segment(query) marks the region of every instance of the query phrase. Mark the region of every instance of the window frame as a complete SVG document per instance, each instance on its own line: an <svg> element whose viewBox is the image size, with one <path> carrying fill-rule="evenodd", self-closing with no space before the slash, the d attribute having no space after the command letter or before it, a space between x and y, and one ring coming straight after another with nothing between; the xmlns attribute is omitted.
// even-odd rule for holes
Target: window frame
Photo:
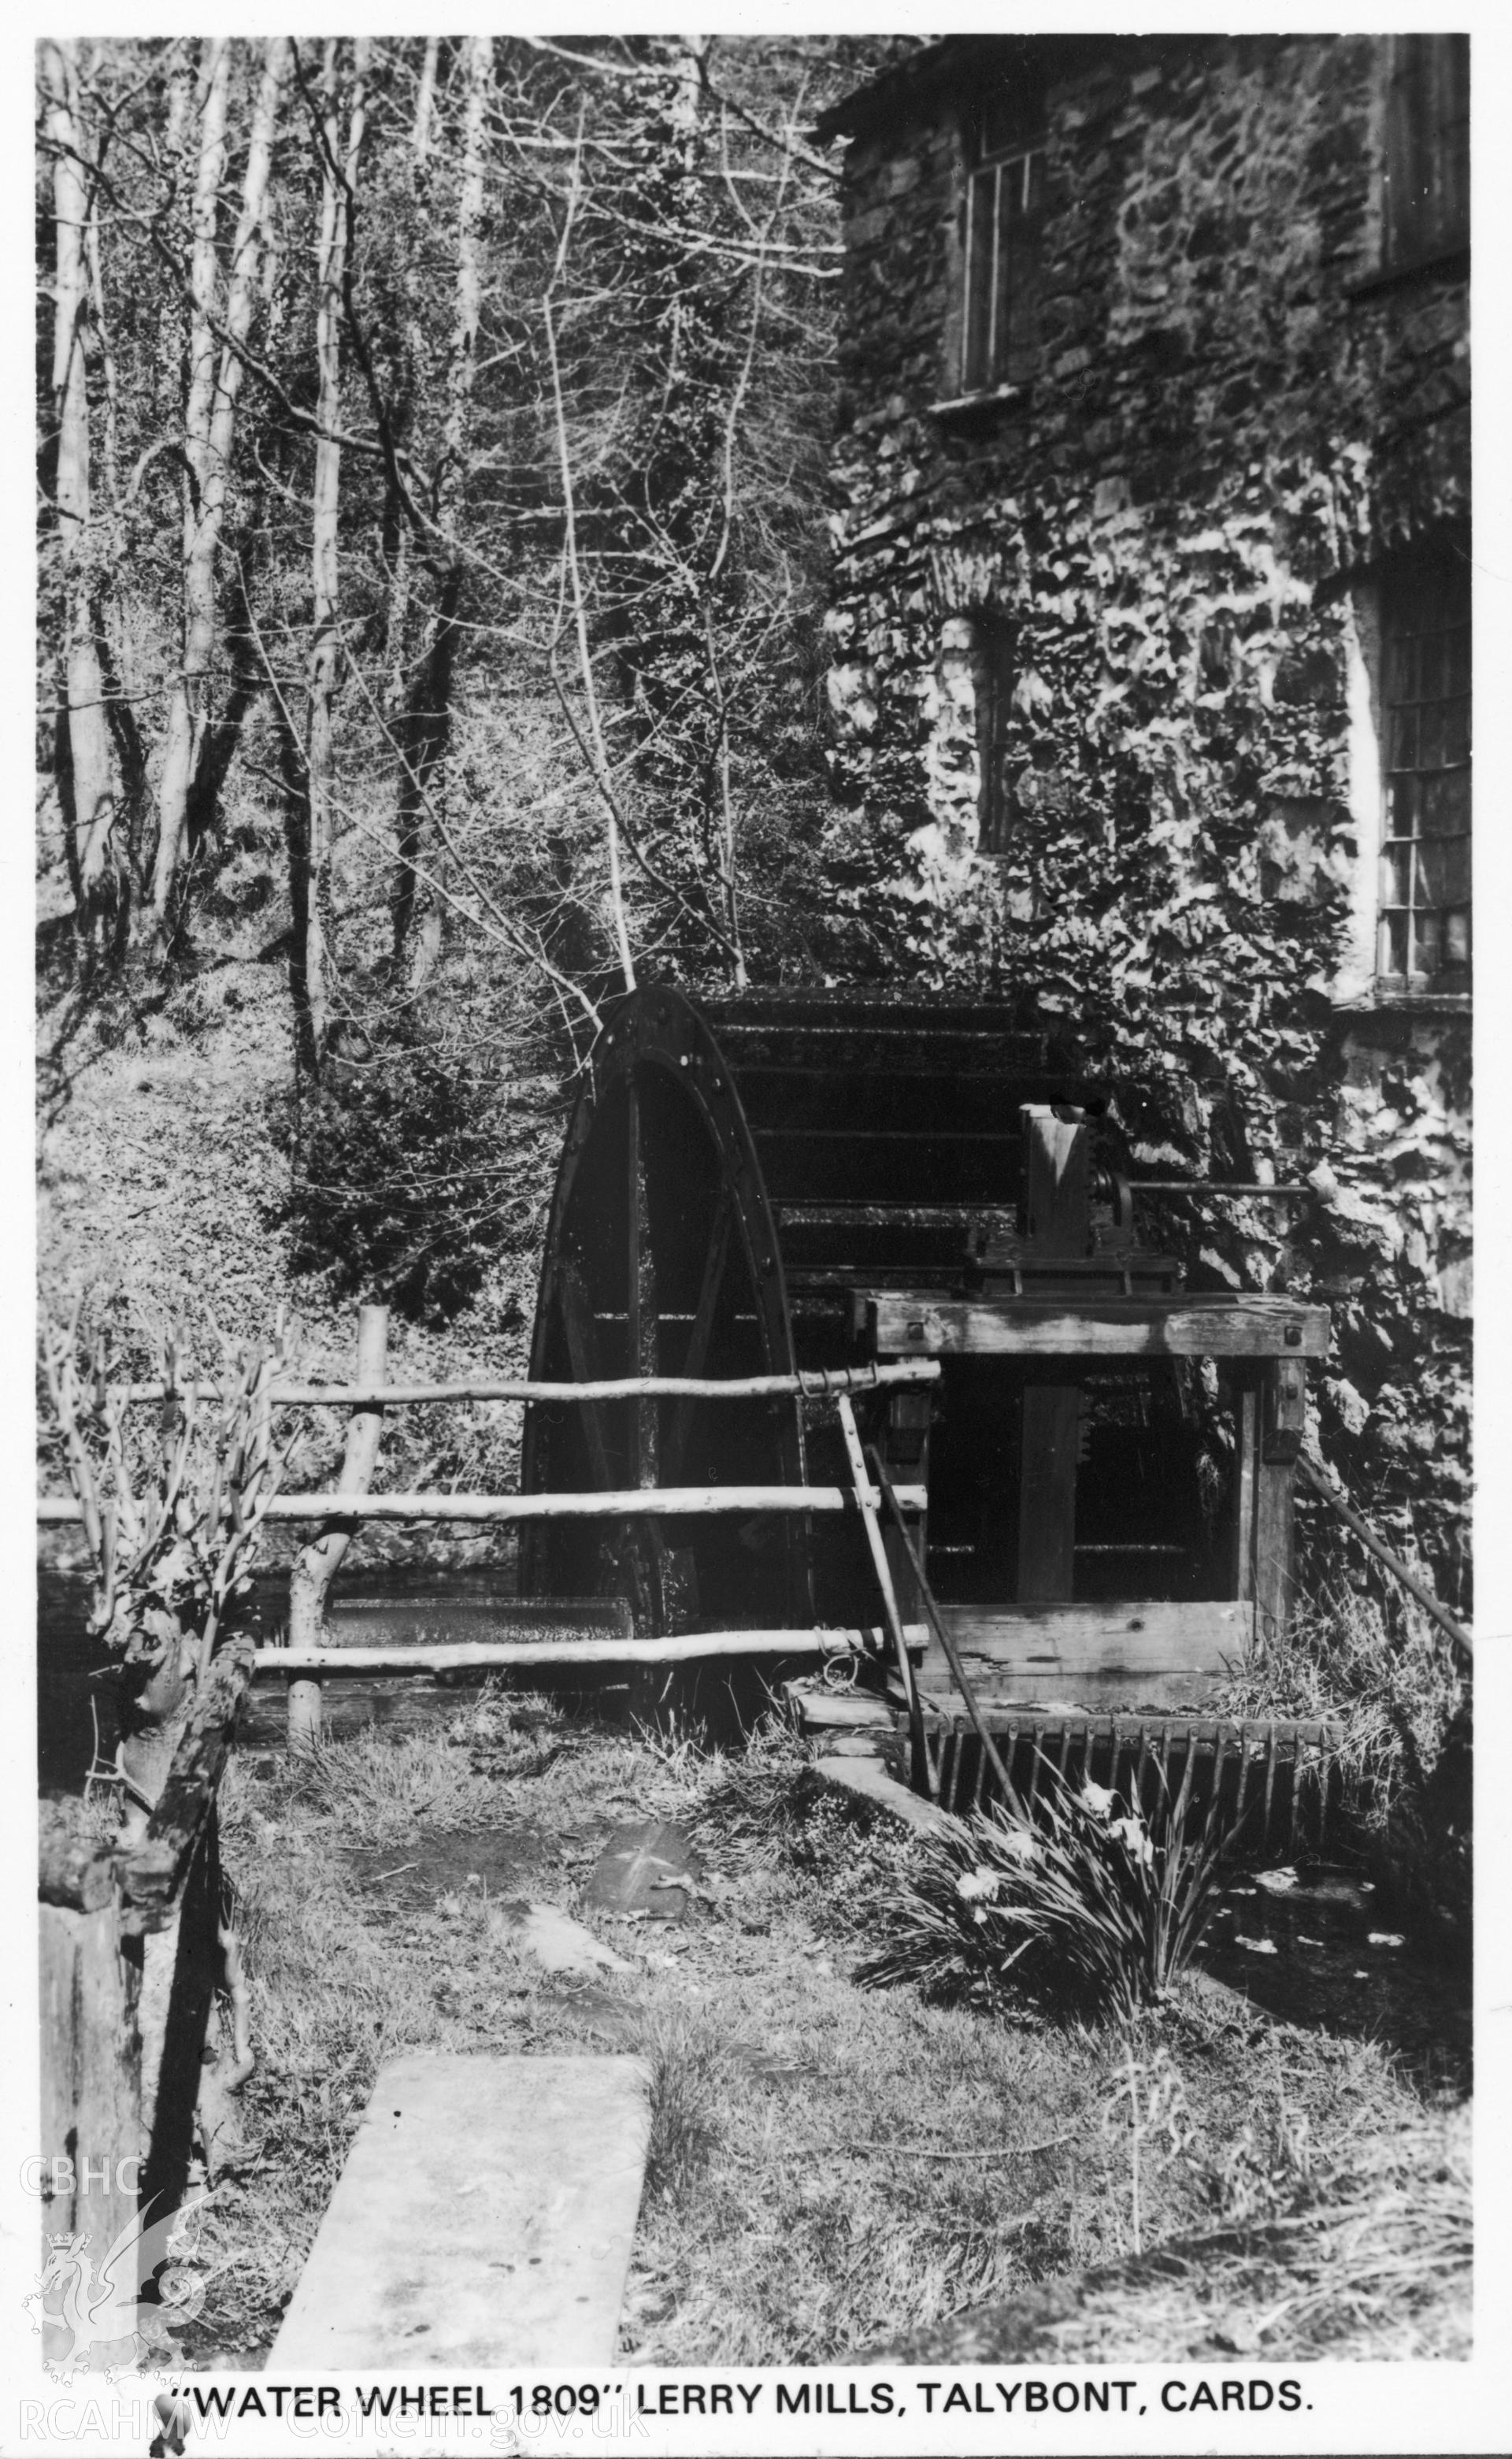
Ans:
<svg viewBox="0 0 1512 2459"><path fill-rule="evenodd" d="M1043 89L1036 80L1017 89L996 94L963 116L963 201L959 245L958 326L953 357L960 402L972 402L1022 392L1039 369L1038 292L1046 202L1047 138ZM1003 261L1015 227L1033 263L1032 328L1027 345L1018 339L1012 305L1024 291L1008 287ZM985 298L988 310L987 347L978 361L979 302ZM984 222L991 236L985 284L977 253ZM1007 128L995 137L991 123L996 113L1007 118ZM1020 189L1015 212L1008 183L1017 176ZM992 202L984 215L981 200L990 187ZM1006 308L1007 331L999 333L998 323Z"/></svg>
<svg viewBox="0 0 1512 2459"><path fill-rule="evenodd" d="M1470 996L1473 980L1473 646L1470 565L1467 551L1449 543L1393 559L1379 577L1379 821L1375 904L1374 981L1377 998L1386 1001ZM1431 967L1414 961L1431 935L1441 951ZM1452 957L1442 952L1462 914L1463 951ZM1460 893L1451 893L1459 847L1464 872ZM1428 893L1435 867L1441 872L1438 894ZM1432 935L1417 917L1436 916ZM1403 960L1391 962L1395 936ZM1447 781L1464 779L1458 792Z"/></svg>
<svg viewBox="0 0 1512 2459"><path fill-rule="evenodd" d="M1462 33L1390 35L1382 153L1380 263L1384 274L1396 274L1467 253L1470 243L1469 36Z"/></svg>

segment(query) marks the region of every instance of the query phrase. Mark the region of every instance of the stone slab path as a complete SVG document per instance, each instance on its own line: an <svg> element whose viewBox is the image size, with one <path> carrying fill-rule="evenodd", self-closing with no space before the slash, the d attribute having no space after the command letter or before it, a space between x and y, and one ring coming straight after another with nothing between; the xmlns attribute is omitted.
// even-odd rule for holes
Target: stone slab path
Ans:
<svg viewBox="0 0 1512 2459"><path fill-rule="evenodd" d="M268 2363L301 2371L344 2367L544 2366L611 2362L638 2212L649 2133L648 2068L633 2056L467 2056L415 2051L384 2067Z"/></svg>

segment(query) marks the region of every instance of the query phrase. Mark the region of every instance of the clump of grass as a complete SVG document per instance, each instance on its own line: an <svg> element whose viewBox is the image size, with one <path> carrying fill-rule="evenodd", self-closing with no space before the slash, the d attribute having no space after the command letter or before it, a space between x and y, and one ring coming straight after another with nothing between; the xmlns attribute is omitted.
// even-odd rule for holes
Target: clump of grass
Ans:
<svg viewBox="0 0 1512 2459"><path fill-rule="evenodd" d="M1371 1860L1407 1917L1417 1919L1442 1951L1468 1950L1471 1920L1470 1687L1441 1636L1418 1608L1404 1599L1388 1613L1377 1601L1334 1578L1293 1616L1286 1632L1269 1635L1210 1703L1227 1716L1298 1716L1327 1720L1339 1732L1327 1770L1335 1783L1341 1834Z"/></svg>
<svg viewBox="0 0 1512 2459"><path fill-rule="evenodd" d="M1295 1612L1286 1629L1262 1638L1251 1659L1225 1684L1219 1698L1225 1713L1238 1717L1298 1716L1331 1721L1342 1728L1334 1761L1353 1818L1367 1831L1385 1828L1403 1791L1419 1789L1433 1773L1468 1694L1450 1650L1426 1615L1407 1600L1390 1619L1376 1601L1335 1580Z"/></svg>
<svg viewBox="0 0 1512 2459"><path fill-rule="evenodd" d="M647 2015L635 2045L650 2064L651 2126L646 2171L646 2192L655 2196L683 2196L704 2169L721 2137L720 2111L730 2061L729 2044L693 2010L665 2005Z"/></svg>
<svg viewBox="0 0 1512 2459"><path fill-rule="evenodd" d="M911 1980L935 1995L966 1995L997 2006L1018 1994L1035 2002L1074 2000L1095 2012L1128 2018L1144 2006L1163 2002L1191 1956L1216 1886L1222 1841L1209 1813L1194 1832L1185 1798L1172 1800L1164 1783L1153 1810L1090 1780L1074 1790L1047 1762L1033 1820L1000 1807L922 1842L915 1865L887 1905L892 1936L862 1973L873 1985Z"/></svg>
<svg viewBox="0 0 1512 2459"><path fill-rule="evenodd" d="M1325 2159L1313 2149L1279 2161L1275 2192L1255 2208L1247 2201L1219 2230L1164 2240L1154 2252L1038 2285L861 2352L865 2361L948 2364L1223 2363L1239 2356L1269 2363L1465 2359L1472 2353L1469 2110L1411 2111L1372 2112L1373 2123Z"/></svg>
<svg viewBox="0 0 1512 2459"><path fill-rule="evenodd" d="M271 1789L320 1818L338 1821L345 1844L381 1844L408 1835L421 1822L440 1829L490 1824L498 1813L496 1787L500 1781L536 1775L550 1764L558 1745L551 1736L499 1723L495 1712L481 1738L472 1734L464 1716L454 1733L438 1732L407 1738L401 1747L371 1727L355 1736L321 1742L278 1765Z"/></svg>

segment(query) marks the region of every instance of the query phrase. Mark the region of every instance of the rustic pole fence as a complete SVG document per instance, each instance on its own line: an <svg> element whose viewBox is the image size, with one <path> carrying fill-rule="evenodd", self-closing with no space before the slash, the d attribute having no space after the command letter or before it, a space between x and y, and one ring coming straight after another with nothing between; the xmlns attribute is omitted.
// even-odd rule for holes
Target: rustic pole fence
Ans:
<svg viewBox="0 0 1512 2459"><path fill-rule="evenodd" d="M350 1545L354 1527L349 1520L331 1520L319 1537L303 1549L291 1572L288 1637L292 1648L317 1647L325 1620L326 1599L332 1580ZM354 1405L348 1424L338 1491L344 1496L366 1495L377 1461L383 1427L383 1402L366 1399ZM374 1392L384 1384L389 1312L386 1306L367 1305L358 1310L357 1385ZM306 1748L320 1736L321 1694L318 1678L291 1679L288 1692L288 1735L291 1749Z"/></svg>
<svg viewBox="0 0 1512 2459"><path fill-rule="evenodd" d="M546 1638L378 1649L338 1648L325 1644L326 1604L333 1579L362 1524L497 1526L554 1520L704 1518L717 1515L866 1513L866 1503L854 1486L692 1485L524 1495L370 1492L386 1415L394 1408L474 1401L580 1403L657 1398L731 1401L792 1396L848 1405L850 1396L937 1382L941 1369L934 1358L727 1378L643 1375L564 1384L523 1377L469 1377L435 1383L389 1383L387 1375L388 1311L380 1305L360 1308L354 1379L349 1383L273 1382L264 1396L272 1406L343 1406L351 1412L337 1484L313 1493L275 1495L265 1509L267 1519L319 1526L291 1567L288 1645L257 1650L256 1671L287 1679L289 1747L309 1749L323 1730L323 1684L329 1674L412 1672L443 1676L497 1670L668 1665L728 1657L810 1657L879 1651L885 1634L817 1629L685 1633L657 1638ZM178 1398L220 1398L216 1381L134 1382L126 1397L143 1406ZM80 1524L82 1508L73 1497L44 1497L36 1503L39 1526ZM921 1512L925 1489L910 1485L899 1490L903 1507ZM909 1643L917 1646L923 1633L909 1626Z"/></svg>

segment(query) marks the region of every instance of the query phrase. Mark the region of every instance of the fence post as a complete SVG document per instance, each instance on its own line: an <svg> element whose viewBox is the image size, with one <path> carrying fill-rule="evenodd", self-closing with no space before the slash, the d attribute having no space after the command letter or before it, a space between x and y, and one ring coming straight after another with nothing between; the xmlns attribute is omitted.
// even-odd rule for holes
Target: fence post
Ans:
<svg viewBox="0 0 1512 2459"><path fill-rule="evenodd" d="M87 2233L97 2259L136 2216L143 2137L137 2015L139 1965L122 1937L119 1895L108 1855L99 1854L71 1888L52 1883L44 1853L39 1921L42 2102L40 2146L44 2158L41 2213L44 2233Z"/></svg>
<svg viewBox="0 0 1512 2459"><path fill-rule="evenodd" d="M350 1530L331 1523L299 1555L291 1572L289 1639L291 1646L317 1647L322 1639L326 1602L332 1579L350 1544ZM352 1408L337 1491L357 1495L368 1491L379 1448L384 1412L382 1403L365 1403ZM388 1315L388 1306L366 1305L359 1309L356 1377L359 1387L373 1388L385 1382ZM288 1686L288 1737L291 1750L306 1747L318 1739L321 1729L321 1678L292 1678Z"/></svg>

